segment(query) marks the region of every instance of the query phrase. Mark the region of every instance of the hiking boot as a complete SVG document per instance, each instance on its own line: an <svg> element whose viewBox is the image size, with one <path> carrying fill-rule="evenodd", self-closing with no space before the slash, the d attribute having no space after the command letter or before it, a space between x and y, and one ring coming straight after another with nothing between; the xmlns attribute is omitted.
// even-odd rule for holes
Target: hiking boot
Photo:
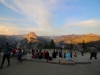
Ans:
<svg viewBox="0 0 100 75"><path fill-rule="evenodd" d="M1 69L4 67L0 66L0 70Z"/></svg>
<svg viewBox="0 0 100 75"><path fill-rule="evenodd" d="M11 64L7 65L7 67L11 66L9 65Z"/></svg>

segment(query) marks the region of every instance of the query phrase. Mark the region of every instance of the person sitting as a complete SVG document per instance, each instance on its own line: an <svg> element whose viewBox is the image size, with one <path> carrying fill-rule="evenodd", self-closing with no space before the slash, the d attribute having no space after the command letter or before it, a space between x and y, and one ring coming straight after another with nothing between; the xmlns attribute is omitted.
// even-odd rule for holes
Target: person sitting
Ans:
<svg viewBox="0 0 100 75"><path fill-rule="evenodd" d="M45 49L43 53L42 51L42 57L45 58Z"/></svg>
<svg viewBox="0 0 100 75"><path fill-rule="evenodd" d="M38 57L38 51L37 49L34 53L34 58L37 59Z"/></svg>
<svg viewBox="0 0 100 75"><path fill-rule="evenodd" d="M56 53L57 52L53 51L52 56L52 58L56 58Z"/></svg>
<svg viewBox="0 0 100 75"><path fill-rule="evenodd" d="M41 49L38 53L38 58L41 59L42 59L42 54Z"/></svg>
<svg viewBox="0 0 100 75"><path fill-rule="evenodd" d="M71 60L70 53L67 49L66 51L66 55L65 53L66 59L67 60Z"/></svg>
<svg viewBox="0 0 100 75"><path fill-rule="evenodd" d="M49 54L47 50L45 54L45 59L48 59L49 58Z"/></svg>
<svg viewBox="0 0 100 75"><path fill-rule="evenodd" d="M91 61L93 56L96 60L97 58L97 51L96 46L94 46L90 48L91 50L91 51L90 59Z"/></svg>

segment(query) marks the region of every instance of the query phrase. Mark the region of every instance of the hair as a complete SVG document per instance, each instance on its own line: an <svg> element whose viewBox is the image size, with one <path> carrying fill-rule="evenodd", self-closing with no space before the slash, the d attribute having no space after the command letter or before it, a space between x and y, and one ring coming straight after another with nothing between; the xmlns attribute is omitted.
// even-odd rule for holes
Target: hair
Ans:
<svg viewBox="0 0 100 75"><path fill-rule="evenodd" d="M9 43L7 42L4 44L9 45Z"/></svg>

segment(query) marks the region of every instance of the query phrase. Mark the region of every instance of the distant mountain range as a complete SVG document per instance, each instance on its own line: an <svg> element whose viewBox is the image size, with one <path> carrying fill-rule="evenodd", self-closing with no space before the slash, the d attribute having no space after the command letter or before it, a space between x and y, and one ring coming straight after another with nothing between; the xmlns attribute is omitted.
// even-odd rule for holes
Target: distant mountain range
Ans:
<svg viewBox="0 0 100 75"><path fill-rule="evenodd" d="M95 35L97 34L89 33L91 34L78 35L66 35L62 36L54 37L54 41L57 42L58 42L62 41L66 43L70 43L75 44L82 43L84 39L84 41L85 43L92 42L92 41L96 41L100 40L100 35Z"/></svg>
<svg viewBox="0 0 100 75"><path fill-rule="evenodd" d="M99 41L100 39L100 35L93 34L93 33L81 35L74 35L76 34L70 35L56 36L38 36L33 32L31 32L25 35L14 35L10 36L4 35L0 35L0 46L3 45L4 42L8 42L14 46L21 47L30 48L30 49L34 47L35 47L39 46L37 47L43 46L44 42L50 42L51 40L52 38L56 44L57 43L63 42L69 44L71 43L74 44L82 43L84 39L85 44L86 43L94 41Z"/></svg>

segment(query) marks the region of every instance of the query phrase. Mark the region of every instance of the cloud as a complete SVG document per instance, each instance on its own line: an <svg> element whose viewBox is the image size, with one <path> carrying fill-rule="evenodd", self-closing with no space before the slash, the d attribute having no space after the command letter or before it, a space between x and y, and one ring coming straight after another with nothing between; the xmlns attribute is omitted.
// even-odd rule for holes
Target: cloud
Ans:
<svg viewBox="0 0 100 75"><path fill-rule="evenodd" d="M66 21L65 26L66 27L81 27L90 28L99 27L100 25L100 21L98 20L89 20L77 21L75 20L74 22L73 20L71 24L71 20L68 24Z"/></svg>
<svg viewBox="0 0 100 75"><path fill-rule="evenodd" d="M49 1L45 0L12 0L10 1L14 4L8 4L10 3L6 1L8 0L1 0L2 3L11 9L25 15L27 18L34 22L37 26L37 28L41 29L40 28L42 29L40 30L45 30L46 27L48 30L52 30L53 24L53 17L51 16L53 16L50 12L49 8L48 7L50 4L52 7L52 4L55 4L57 0L47 0Z"/></svg>
<svg viewBox="0 0 100 75"><path fill-rule="evenodd" d="M24 33L29 31L28 30L23 28L21 29L17 27L13 26L5 25L1 25L0 23L0 36L1 34L10 35L15 35L26 34Z"/></svg>
<svg viewBox="0 0 100 75"><path fill-rule="evenodd" d="M72 28L75 27L79 27L84 28L88 27L89 28L98 27L100 25L100 21L98 20L82 20L76 19L78 20L72 20L72 18L68 21L67 19L63 24L62 21L59 23L63 25L58 26L60 27L54 26L56 23L55 24L56 18L54 17L60 18L63 16L63 12L64 14L71 9L71 11L74 7L75 9L75 7L69 5L68 7L66 4L68 2L72 2L72 1L74 2L78 0L8 0L10 1L6 0L0 0L4 5L13 10L25 16L25 17L24 21L20 19L12 18L0 18L0 21L9 21L6 23L12 23L8 25L9 24L4 23L0 24L0 29L1 33L6 33L6 35L8 31L8 34L16 34L14 33L18 34L27 33L31 31L33 31L38 35L52 35L67 34L67 31ZM12 24L13 23L15 22L12 22L16 20L17 21L16 23L18 24L18 21L22 21L26 23L23 23L19 22L21 26L26 27L24 28L19 28L16 24ZM26 22L28 19L28 22L30 19L31 23ZM56 13L60 14L60 17L59 16L59 15L54 14ZM5 31L2 29L6 29ZM77 8L77 5L76 7ZM60 12L57 12L58 11ZM62 16L61 15L62 13Z"/></svg>
<svg viewBox="0 0 100 75"><path fill-rule="evenodd" d="M15 3L10 5L7 1L8 0L2 0L0 1L8 7L15 11L17 11L22 14L23 14L29 18L30 20L34 21L37 25L42 27L42 26L46 27L44 26L48 27L50 24L52 19L51 18L52 14L50 13L48 8L47 8L45 4L51 4L57 1L55 0L48 0L50 1L42 0L11 0L12 3ZM52 3L49 3L50 2Z"/></svg>

